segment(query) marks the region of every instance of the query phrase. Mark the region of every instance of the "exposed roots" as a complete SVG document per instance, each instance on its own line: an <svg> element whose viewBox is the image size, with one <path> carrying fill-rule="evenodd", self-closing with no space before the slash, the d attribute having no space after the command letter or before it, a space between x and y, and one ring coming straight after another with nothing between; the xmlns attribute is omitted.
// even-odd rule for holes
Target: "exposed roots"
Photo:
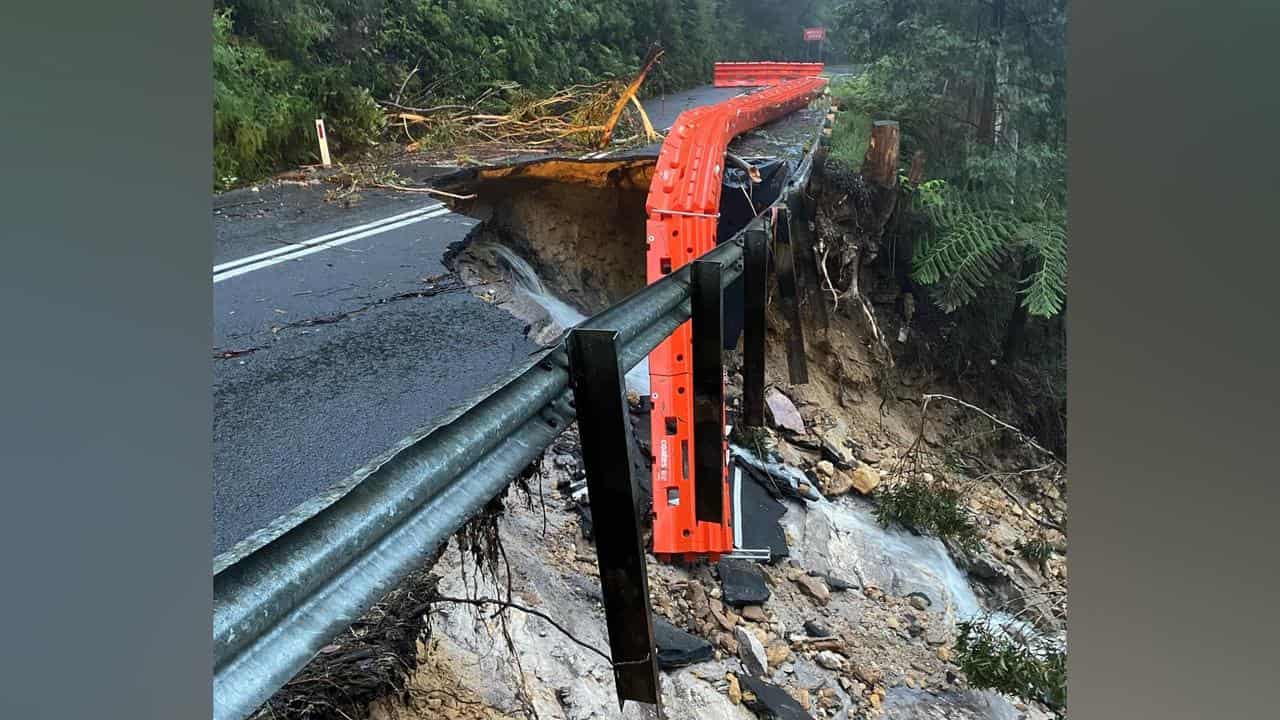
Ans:
<svg viewBox="0 0 1280 720"><path fill-rule="evenodd" d="M397 698L408 706L414 700L407 683L419 664L418 642L428 642L431 629L426 616L440 578L431 573L439 552L420 569L414 572L340 636L324 647L297 676L278 691L252 716L253 720L329 720L334 719L363 720L369 716L370 703L385 698Z"/></svg>

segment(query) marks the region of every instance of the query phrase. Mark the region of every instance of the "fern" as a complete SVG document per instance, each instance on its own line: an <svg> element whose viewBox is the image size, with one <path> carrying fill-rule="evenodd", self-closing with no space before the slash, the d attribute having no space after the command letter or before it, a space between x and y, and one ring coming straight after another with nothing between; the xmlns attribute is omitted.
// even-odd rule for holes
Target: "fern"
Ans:
<svg viewBox="0 0 1280 720"><path fill-rule="evenodd" d="M1036 270L1027 278L1020 278L1024 284L1018 291L1021 301L1031 314L1049 318L1062 310L1066 291L1066 234L1064 218L1047 214L1030 221L1007 209L983 202L953 189L945 187L916 195L916 204L928 220L930 228L916 248L913 259L913 279L932 288L936 301L949 313L974 300L981 289L991 284L1011 254L1019 250L1035 261Z"/></svg>
<svg viewBox="0 0 1280 720"><path fill-rule="evenodd" d="M1032 250L1039 260L1039 266L1026 281L1026 286L1019 290L1023 305L1031 315L1050 317L1060 312L1065 301L1067 264L1066 250L1067 236L1063 223L1047 220L1024 225L1023 243Z"/></svg>

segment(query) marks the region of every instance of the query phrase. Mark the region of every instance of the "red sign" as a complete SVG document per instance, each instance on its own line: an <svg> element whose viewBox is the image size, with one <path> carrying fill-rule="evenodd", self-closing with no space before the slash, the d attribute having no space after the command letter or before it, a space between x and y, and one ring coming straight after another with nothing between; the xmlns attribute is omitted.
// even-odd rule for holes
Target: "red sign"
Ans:
<svg viewBox="0 0 1280 720"><path fill-rule="evenodd" d="M815 41L821 41L825 40L826 34L826 27L816 27L814 28L805 28L803 32L804 41L808 42Z"/></svg>

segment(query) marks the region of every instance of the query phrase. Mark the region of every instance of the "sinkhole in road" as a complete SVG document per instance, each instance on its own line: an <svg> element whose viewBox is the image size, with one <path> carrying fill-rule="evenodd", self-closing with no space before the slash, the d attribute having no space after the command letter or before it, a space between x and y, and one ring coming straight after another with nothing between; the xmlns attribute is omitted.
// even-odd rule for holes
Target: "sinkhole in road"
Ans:
<svg viewBox="0 0 1280 720"><path fill-rule="evenodd" d="M646 285L645 202L657 157L651 156L606 160L547 159L504 166L467 169L441 179L436 187L471 198L448 201L452 209L480 220L465 239L451 248L444 261L476 295L501 307L528 323L527 336L539 345L551 342L565 329L629 296ZM792 166L786 161L765 157L751 163L760 173L755 183L738 167L728 167L723 178L717 241L729 239L777 198ZM741 328L741 281L726 289L726 339L734 345ZM648 394L647 362L643 362L627 374L628 386L642 394Z"/></svg>

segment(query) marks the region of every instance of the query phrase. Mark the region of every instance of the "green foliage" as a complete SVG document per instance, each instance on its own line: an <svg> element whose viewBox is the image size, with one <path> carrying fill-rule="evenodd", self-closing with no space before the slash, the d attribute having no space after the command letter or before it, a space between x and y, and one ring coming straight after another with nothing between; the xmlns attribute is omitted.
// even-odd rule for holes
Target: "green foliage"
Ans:
<svg viewBox="0 0 1280 720"><path fill-rule="evenodd" d="M829 160L842 164L847 168L855 172L860 168L866 152L871 126L871 118L865 113L852 108L858 107L853 95L856 80L842 78L831 84L830 90L834 102L840 107L833 124L828 156Z"/></svg>
<svg viewBox="0 0 1280 720"><path fill-rule="evenodd" d="M998 206L983 200L980 195L949 190L941 189L921 195L916 205L928 219L928 230L917 240L913 261L913 278L921 284L931 286L940 305L949 313L973 300L981 289L992 284L1012 254L1029 259L1035 268L1028 278L1018 278L1020 302L1033 316L1050 317L1060 312L1066 295L1066 248L1065 215L1040 209L1032 214L1019 214L1016 208Z"/></svg>
<svg viewBox="0 0 1280 720"><path fill-rule="evenodd" d="M318 158L313 123L316 118L325 118L331 149L336 153L371 144L383 129L383 113L366 89L349 84L343 71L300 72L293 61L276 58L257 42L233 35L232 10L224 9L213 14L212 31L214 186L221 188L258 177L285 163L313 162Z"/></svg>
<svg viewBox="0 0 1280 720"><path fill-rule="evenodd" d="M282 161L296 156L307 139L306 131L315 107L304 94L289 62L272 58L261 46L231 38L231 11L224 11L213 15L213 65L214 181L216 186L227 186L242 178L253 177Z"/></svg>
<svg viewBox="0 0 1280 720"><path fill-rule="evenodd" d="M1020 540L1015 544L1015 548L1023 558L1033 563L1039 564L1048 560L1056 549L1052 543L1043 538L1033 538L1026 541Z"/></svg>
<svg viewBox="0 0 1280 720"><path fill-rule="evenodd" d="M935 536L953 542L967 550L976 550L980 543L975 526L962 504L962 496L959 490L941 483L930 484L918 477L912 477L903 483L876 493L877 506L875 512L878 521L885 525L896 522L917 533Z"/></svg>
<svg viewBox="0 0 1280 720"><path fill-rule="evenodd" d="M928 303L916 292L911 338L902 349L903 360L936 371L987 407L1000 410L1051 448L1065 448L1065 313L1067 284L1066 97L1066 0L839 0L831 11L833 30L852 62L865 70L838 91L842 107L871 117L898 120L903 165L923 150L927 175L940 185L905 186L909 196L886 231L881 256L895 258L897 248L911 249L911 281L927 288Z"/></svg>
<svg viewBox="0 0 1280 720"><path fill-rule="evenodd" d="M957 624L956 662L974 687L994 690L1026 699L1042 702L1056 712L1059 717L1066 717L1066 685L1067 657L1066 652L1045 642L1021 642L1000 631L988 617Z"/></svg>
<svg viewBox="0 0 1280 720"><path fill-rule="evenodd" d="M424 106L472 99L499 83L513 83L534 96L575 84L631 76L652 42L660 43L667 52L642 91L652 95L710 82L713 61L727 59L805 59L812 49L801 41L801 28L821 21L832 0L813 0L798 7L790 0L518 0L215 0L215 175L220 186L232 177L247 181L284 164L315 161L312 120L324 116L334 153L365 146L375 138L382 124L374 99L419 98ZM488 109L505 113L507 98L494 97ZM448 129L437 129L443 143L448 141Z"/></svg>
<svg viewBox="0 0 1280 720"><path fill-rule="evenodd" d="M930 221L923 241L915 243L914 280L931 287L940 305L949 312L973 300L981 288L994 287L1014 293L1030 314L1047 318L1061 312L1066 294L1065 3L1060 0L896 0L884 3L841 2L833 12L852 60L869 64L866 71L839 91L841 102L874 118L889 117L900 121L903 159L923 149L930 175L947 181L950 189L938 203L916 203Z"/></svg>

